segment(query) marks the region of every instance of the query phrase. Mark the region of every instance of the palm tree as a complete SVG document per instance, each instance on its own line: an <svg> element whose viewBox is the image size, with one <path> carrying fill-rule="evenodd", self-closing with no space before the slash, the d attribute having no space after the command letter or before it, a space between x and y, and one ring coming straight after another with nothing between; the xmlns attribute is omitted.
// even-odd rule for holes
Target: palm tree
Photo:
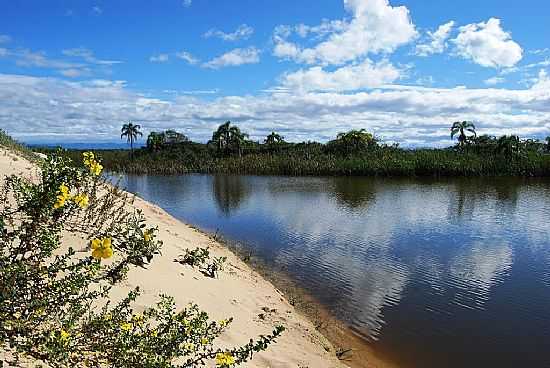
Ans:
<svg viewBox="0 0 550 368"><path fill-rule="evenodd" d="M272 133L268 135L264 141L264 143L270 146L277 145L277 144L284 143L284 137L274 132L272 132Z"/></svg>
<svg viewBox="0 0 550 368"><path fill-rule="evenodd" d="M242 147L248 137L248 134L246 133L241 132L239 128L236 126L231 126L229 132L230 130L230 144L229 144L232 149L237 149L240 158L242 155Z"/></svg>
<svg viewBox="0 0 550 368"><path fill-rule="evenodd" d="M224 150L225 151L236 149L241 157L242 153L242 146L248 136L248 134L241 132L237 126L231 126L231 122L227 120L227 122L219 126L217 130L213 133L211 141L216 144L218 150L220 151Z"/></svg>
<svg viewBox="0 0 550 368"><path fill-rule="evenodd" d="M150 132L149 136L147 138L147 148L152 151L156 151L160 150L165 143L166 139L165 133L163 132L158 132L152 131L154 132Z"/></svg>
<svg viewBox="0 0 550 368"><path fill-rule="evenodd" d="M128 122L122 126L121 133L121 139L125 136L127 137L127 141L130 145L131 149L131 154L133 158L133 145L136 140L137 142L138 136L144 135L140 132L141 126L139 125L131 123L133 122Z"/></svg>
<svg viewBox="0 0 550 368"><path fill-rule="evenodd" d="M220 151L228 148L230 140L230 121L227 121L227 122L219 126L217 130L213 133L211 141L215 143L217 147L218 151Z"/></svg>
<svg viewBox="0 0 550 368"><path fill-rule="evenodd" d="M459 133L458 140L461 148L467 143L468 139L466 132L471 132L475 138L477 136L476 131L475 125L471 122L465 121L460 122L454 122L451 128L451 139L453 139L456 134Z"/></svg>

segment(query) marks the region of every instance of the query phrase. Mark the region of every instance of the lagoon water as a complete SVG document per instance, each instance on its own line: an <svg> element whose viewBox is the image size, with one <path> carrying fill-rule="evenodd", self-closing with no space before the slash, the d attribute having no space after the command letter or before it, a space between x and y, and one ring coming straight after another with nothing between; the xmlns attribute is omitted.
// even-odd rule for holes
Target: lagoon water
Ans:
<svg viewBox="0 0 550 368"><path fill-rule="evenodd" d="M550 367L550 181L511 179L445 179L311 178L208 175L168 176L124 176L121 185L147 200L158 204L174 216L207 231L219 231L224 237L246 244L256 256L275 267L282 268L331 311L382 353L386 353L405 367L437 368L444 367Z"/></svg>

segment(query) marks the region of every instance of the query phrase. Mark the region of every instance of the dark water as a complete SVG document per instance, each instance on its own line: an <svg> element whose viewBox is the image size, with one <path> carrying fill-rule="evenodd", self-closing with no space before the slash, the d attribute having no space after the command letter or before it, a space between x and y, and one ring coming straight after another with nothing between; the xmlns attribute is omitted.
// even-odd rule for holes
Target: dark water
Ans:
<svg viewBox="0 0 550 368"><path fill-rule="evenodd" d="M440 181L357 178L307 178L187 175L177 177L133 176L124 178L123 185L144 198L158 204L175 216L208 231L218 230L227 238L244 242L253 249L255 255L278 267L284 267L290 275L379 350L389 354L405 367L550 367L550 181L525 181L513 179L456 179Z"/></svg>

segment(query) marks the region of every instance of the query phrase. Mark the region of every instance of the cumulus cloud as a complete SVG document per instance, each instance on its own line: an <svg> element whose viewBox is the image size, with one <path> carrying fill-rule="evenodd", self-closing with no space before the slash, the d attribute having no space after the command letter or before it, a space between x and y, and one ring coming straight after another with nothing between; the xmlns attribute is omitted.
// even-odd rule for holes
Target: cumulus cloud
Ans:
<svg viewBox="0 0 550 368"><path fill-rule="evenodd" d="M428 31L427 35L428 39L428 43L419 44L416 46L415 51L416 55L421 56L428 56L434 54L439 54L444 52L447 46L447 41L455 24L454 20L442 25L434 32Z"/></svg>
<svg viewBox="0 0 550 368"><path fill-rule="evenodd" d="M218 69L224 67L233 66L237 66L245 64L254 64L259 62L260 58L260 50L254 47L250 47L246 48L240 48L234 49L207 62L202 65L205 68Z"/></svg>
<svg viewBox="0 0 550 368"><path fill-rule="evenodd" d="M225 41L231 41L246 40L254 33L254 29L246 24L241 24L235 31L231 33L226 33L217 29L213 28L206 32L203 36L205 38L217 37Z"/></svg>
<svg viewBox="0 0 550 368"><path fill-rule="evenodd" d="M384 61L375 64L367 59L361 63L354 65L348 65L337 69L333 71L326 71L322 67L317 66L284 75L282 83L284 87L302 91L345 91L356 90L371 87L377 87L384 84L391 83L398 79L401 72L388 62Z"/></svg>
<svg viewBox="0 0 550 368"><path fill-rule="evenodd" d="M393 7L388 0L344 0L345 9L353 16L350 21L344 20L334 23L328 23L327 39L310 48L304 48L286 39L289 33L280 32L283 28L277 29L273 39L275 44L274 55L283 58L290 58L300 62L309 64L340 65L365 56L370 53L393 52L396 48L409 42L415 38L417 34L415 26L412 22L407 8L403 6ZM303 32L298 32L302 35L309 33L309 29L305 28Z"/></svg>
<svg viewBox="0 0 550 368"><path fill-rule="evenodd" d="M151 56L149 59L150 62L159 63L164 63L169 61L169 55L164 53L162 53L160 54Z"/></svg>
<svg viewBox="0 0 550 368"><path fill-rule="evenodd" d="M146 131L173 128L188 129L190 138L201 141L208 140L216 126L227 120L235 122L254 139L260 139L275 126L292 142L312 139L325 141L348 129L366 128L380 136L387 142L399 142L403 145L440 146L450 145L449 123L458 120L474 120L480 134L518 134L524 137L544 137L550 129L550 79L545 72L541 72L537 82L531 88L522 90L453 88L445 89L393 85L368 91L344 94L335 92L277 93L255 96L230 96L206 99L190 96L177 96L171 99L145 98L140 92L130 90L122 81L97 80L81 82L70 82L60 79L0 74L0 126L18 138L27 141L114 141L119 135L119 122L130 119L140 122Z"/></svg>
<svg viewBox="0 0 550 368"><path fill-rule="evenodd" d="M483 22L460 27L458 36L452 40L456 47L456 53L463 58L468 59L482 66L495 68L512 67L518 63L523 57L523 50L519 44L512 40L510 33L504 31L501 26L501 20L494 18L490 18L487 22Z"/></svg>

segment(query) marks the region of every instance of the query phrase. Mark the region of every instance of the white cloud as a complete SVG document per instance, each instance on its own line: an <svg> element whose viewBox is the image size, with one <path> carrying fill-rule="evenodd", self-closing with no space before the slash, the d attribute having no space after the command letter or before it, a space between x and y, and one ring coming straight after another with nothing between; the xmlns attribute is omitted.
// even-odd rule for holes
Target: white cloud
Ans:
<svg viewBox="0 0 550 368"><path fill-rule="evenodd" d="M550 52L550 48L544 48L542 49L537 49L529 51L530 55L531 54L537 55L545 53Z"/></svg>
<svg viewBox="0 0 550 368"><path fill-rule="evenodd" d="M7 35L4 35L0 34L0 44L4 43L8 43L11 42L11 37Z"/></svg>
<svg viewBox="0 0 550 368"><path fill-rule="evenodd" d="M101 65L111 65L123 63L121 61L111 60L101 60L96 58L91 50L83 47L78 48L66 49L61 52L65 55L73 57L78 57L89 63Z"/></svg>
<svg viewBox="0 0 550 368"><path fill-rule="evenodd" d="M545 70L540 70L538 76L539 77L535 79L534 84L531 89L543 91L545 91L543 90L550 91L550 78Z"/></svg>
<svg viewBox="0 0 550 368"><path fill-rule="evenodd" d="M151 56L149 59L150 62L159 63L164 63L169 61L169 55L167 54L162 53L160 54Z"/></svg>
<svg viewBox="0 0 550 368"><path fill-rule="evenodd" d="M175 54L176 57L187 62L187 63L191 65L195 65L199 63L200 61L191 54L188 52L184 51L180 51Z"/></svg>
<svg viewBox="0 0 550 368"><path fill-rule="evenodd" d="M388 62L384 61L375 64L367 59L361 63L354 65L349 65L338 68L331 72L325 70L321 67L317 66L284 75L282 82L282 86L301 91L347 91L379 86L393 82L398 79L401 72Z"/></svg>
<svg viewBox="0 0 550 368"><path fill-rule="evenodd" d="M250 47L246 48L240 48L234 49L203 64L202 66L206 68L217 69L224 67L231 66L237 66L245 64L251 64L258 63L260 59L260 50L254 47Z"/></svg>
<svg viewBox="0 0 550 368"><path fill-rule="evenodd" d="M254 33L254 29L246 24L241 24L235 31L231 33L226 33L222 31L215 29L211 29L204 34L203 37L206 38L216 37L221 39L225 41L231 41L246 40Z"/></svg>
<svg viewBox="0 0 550 368"><path fill-rule="evenodd" d="M182 3L183 6L186 7L190 7L192 4L192 0L183 0Z"/></svg>
<svg viewBox="0 0 550 368"><path fill-rule="evenodd" d="M487 85L491 85L491 86L499 84L504 82L506 80L502 77L498 77L496 76L485 80L484 83Z"/></svg>
<svg viewBox="0 0 550 368"><path fill-rule="evenodd" d="M87 76L91 74L89 69L85 68L81 69L77 69L73 68L74 69L67 69L59 70L59 73L65 77L74 78L82 76Z"/></svg>
<svg viewBox="0 0 550 368"><path fill-rule="evenodd" d="M275 32L274 37L275 46L274 55L280 57L293 59L297 61L309 64L326 64L340 65L350 61L354 61L365 56L370 53L392 53L396 48L409 42L415 38L417 34L415 27L410 18L408 9L404 6L392 7L387 0L344 0L345 9L353 15L351 20L332 24L328 27L333 33L327 32L327 39L311 48L303 48L296 44L287 40L288 33L282 33L280 28ZM303 35L308 34L308 30L299 33Z"/></svg>
<svg viewBox="0 0 550 368"><path fill-rule="evenodd" d="M93 7L92 8L92 12L96 15L101 15L103 12L102 8L98 7L100 6L95 6Z"/></svg>
<svg viewBox="0 0 550 368"><path fill-rule="evenodd" d="M492 18L485 22L467 25L460 27L458 36L452 40L456 46L456 51L458 55L466 59L469 59L478 64L485 67L501 68L506 67L512 67L518 63L523 57L523 51L519 44L512 40L510 33L506 32L502 29L500 19Z"/></svg>
<svg viewBox="0 0 550 368"><path fill-rule="evenodd" d="M4 57L8 55L8 50L5 48L0 48L0 57Z"/></svg>
<svg viewBox="0 0 550 368"><path fill-rule="evenodd" d="M26 49L20 49L13 51L8 51L9 55L15 58L16 63L18 66L27 67L52 68L53 69L72 69L81 68L85 66L83 63L79 63L69 62L64 60L52 59L48 57L45 52L34 52L30 50Z"/></svg>
<svg viewBox="0 0 550 368"><path fill-rule="evenodd" d="M363 92L342 94L333 92L276 93L257 96L232 96L203 99L192 96L178 96L165 100L158 98L144 98L140 92L130 90L122 81L97 80L85 82L70 82L60 79L0 74L0 127L22 140L75 141L79 140L112 141L117 139L120 121L131 120L139 121L145 130L177 128L180 121L186 123L180 127L188 129L191 139L205 141L211 137L212 131L220 123L230 119L256 139L260 139L270 132L275 124L290 141L313 140L325 141L348 129L365 128L376 133L389 143L441 146L450 145L449 124L457 120L474 120L480 134L518 134L523 137L542 137L550 133L550 79L545 72L540 72L536 85L524 90L454 88L448 89L393 85Z"/></svg>
<svg viewBox="0 0 550 368"><path fill-rule="evenodd" d="M417 44L415 51L416 55L423 56L430 56L428 55L443 53L447 46L447 41L453 28L455 24L454 20L442 25L434 32L428 31L427 37L429 42L422 44Z"/></svg>

